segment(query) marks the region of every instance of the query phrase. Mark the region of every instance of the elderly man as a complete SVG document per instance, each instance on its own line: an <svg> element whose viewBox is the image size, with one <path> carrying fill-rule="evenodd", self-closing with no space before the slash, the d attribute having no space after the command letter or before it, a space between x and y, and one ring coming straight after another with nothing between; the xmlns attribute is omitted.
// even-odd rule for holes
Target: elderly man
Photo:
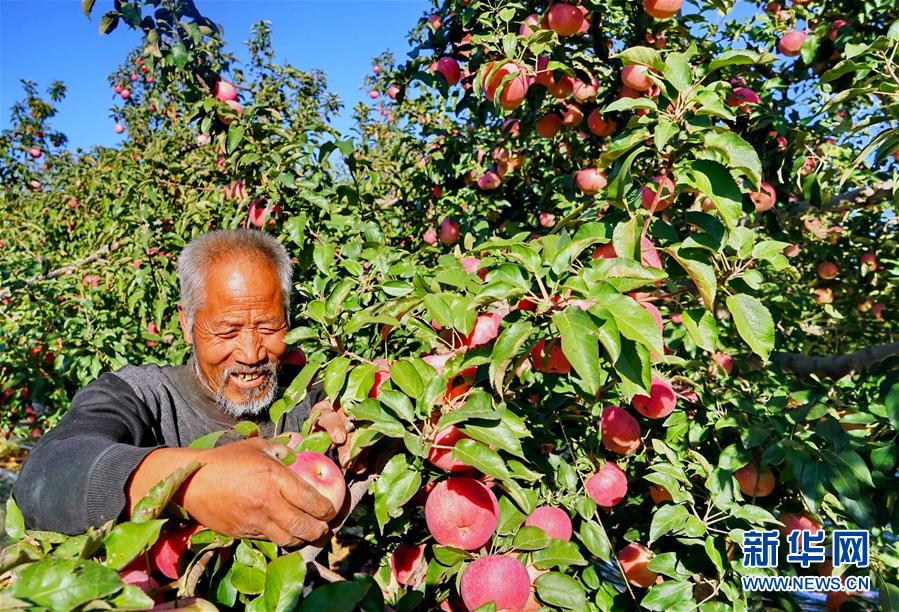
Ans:
<svg viewBox="0 0 899 612"><path fill-rule="evenodd" d="M325 534L335 514L330 502L278 461L285 447L260 439L299 429L322 394L315 386L303 401L273 424L267 412L277 394L279 365L285 353L291 283L291 261L283 245L267 234L253 230L214 231L196 238L185 247L178 260L181 300L179 312L183 338L194 350L186 366L128 366L103 376L75 394L69 412L33 449L15 485L14 495L30 528L76 534L115 518L127 518L135 504L158 482L178 468L197 461L204 463L182 486L174 498L196 521L221 533L236 537L265 538L285 547L313 541ZM194 440L213 431L227 430L243 419L256 422L261 437L237 441L223 437L215 448L203 450L184 448ZM338 425L331 436L337 443L345 442L346 434Z"/></svg>

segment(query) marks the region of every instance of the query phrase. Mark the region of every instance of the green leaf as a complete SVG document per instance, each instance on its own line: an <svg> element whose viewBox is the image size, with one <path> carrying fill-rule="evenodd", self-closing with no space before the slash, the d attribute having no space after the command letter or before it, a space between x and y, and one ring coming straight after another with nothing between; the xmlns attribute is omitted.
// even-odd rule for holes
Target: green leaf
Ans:
<svg viewBox="0 0 899 612"><path fill-rule="evenodd" d="M121 589L122 583L116 571L91 560L66 560L48 558L25 566L19 573L9 592L14 597L28 600L34 604L53 610L71 610L94 600L108 596Z"/></svg>
<svg viewBox="0 0 899 612"><path fill-rule="evenodd" d="M606 533L601 525L593 521L584 521L581 526L579 537L589 551L595 556L608 563L611 558L611 545Z"/></svg>
<svg viewBox="0 0 899 612"><path fill-rule="evenodd" d="M707 310L713 310L717 289L717 280L713 267L709 264L696 258L695 252L681 247L662 249L674 258L685 270L698 289L704 305Z"/></svg>
<svg viewBox="0 0 899 612"><path fill-rule="evenodd" d="M490 380L497 391L502 393L502 385L508 368L533 330L532 324L525 320L521 320L502 330L493 347L490 360L489 371Z"/></svg>
<svg viewBox="0 0 899 612"><path fill-rule="evenodd" d="M187 465L177 469L163 480L153 486L147 494L137 503L132 511L131 520L136 523L142 523L154 520L165 508L171 498L189 476L202 466L201 462L193 462Z"/></svg>
<svg viewBox="0 0 899 612"><path fill-rule="evenodd" d="M243 139L244 135L244 128L235 123L233 123L229 128L227 134L227 151L229 154L235 151Z"/></svg>
<svg viewBox="0 0 899 612"><path fill-rule="evenodd" d="M686 523L688 518L691 516L688 510L682 505L666 504L658 508L653 516L651 523L648 544L650 545L660 537L664 535L670 535L682 532Z"/></svg>
<svg viewBox="0 0 899 612"><path fill-rule="evenodd" d="M20 540L26 535L25 531L26 529L23 514L12 496L7 499L6 506L5 529L6 537L14 541Z"/></svg>
<svg viewBox="0 0 899 612"><path fill-rule="evenodd" d="M573 565L587 565L586 561L579 551L576 543L559 540L552 540L549 546L533 553L533 557L534 565L541 569L550 569L557 566L562 567L567 567Z"/></svg>
<svg viewBox="0 0 899 612"><path fill-rule="evenodd" d="M321 612L325 610L329 612L352 612L357 609L357 605L365 598L373 587L377 588L375 582L369 577L358 576L355 580L350 580L323 585L312 591L303 601L298 612Z"/></svg>
<svg viewBox="0 0 899 612"><path fill-rule="evenodd" d="M713 352L716 348L719 331L714 317L710 312L700 309L690 309L682 312L682 320L685 328L695 344L702 349L708 352Z"/></svg>
<svg viewBox="0 0 899 612"><path fill-rule="evenodd" d="M885 406L888 420L896 431L899 431L899 382L893 384L884 399Z"/></svg>
<svg viewBox="0 0 899 612"><path fill-rule="evenodd" d="M665 64L662 59L660 53L655 49L642 46L634 46L628 48L614 56L622 61L623 65L637 64L651 67L659 72L663 72L665 68Z"/></svg>
<svg viewBox="0 0 899 612"><path fill-rule="evenodd" d="M392 383L396 384L405 394L415 399L420 399L425 389L425 384L413 363L406 359L399 361L391 367L390 372Z"/></svg>
<svg viewBox="0 0 899 612"><path fill-rule="evenodd" d="M96 0L82 0L82 12L89 20Z"/></svg>
<svg viewBox="0 0 899 612"><path fill-rule="evenodd" d="M333 402L338 396L344 384L350 361L347 357L339 356L333 359L325 368L322 379L323 383L323 388L329 400Z"/></svg>
<svg viewBox="0 0 899 612"><path fill-rule="evenodd" d="M116 11L109 11L101 18L99 26L99 34L109 34L117 27L120 15L120 13Z"/></svg>
<svg viewBox="0 0 899 612"><path fill-rule="evenodd" d="M307 363L291 383L283 395L283 400L290 410L306 397L309 385L312 379L318 371L322 364L322 359L318 354L308 359Z"/></svg>
<svg viewBox="0 0 899 612"><path fill-rule="evenodd" d="M726 300L726 306L733 316L733 320L738 332L754 353L758 354L763 360L767 360L774 346L774 323L771 314L758 298L744 294L730 295Z"/></svg>
<svg viewBox="0 0 899 612"><path fill-rule="evenodd" d="M659 355L663 355L663 339L655 320L651 314L641 307L637 301L629 297L616 293L609 292L602 295L599 303L613 315L621 336L642 344Z"/></svg>
<svg viewBox="0 0 899 612"><path fill-rule="evenodd" d="M104 565L115 570L121 570L146 550L158 537L162 526L166 523L166 519L156 519L144 523L124 522L115 527L104 540L104 544L106 551L106 558Z"/></svg>
<svg viewBox="0 0 899 612"><path fill-rule="evenodd" d="M409 422L414 421L415 417L414 409L412 404L408 397L401 393L390 389L383 389L379 391L378 400L384 405L391 409L398 417Z"/></svg>
<svg viewBox="0 0 899 612"><path fill-rule="evenodd" d="M552 540L543 529L533 526L523 526L515 536L512 544L515 549L531 551L545 548Z"/></svg>
<svg viewBox="0 0 899 612"><path fill-rule="evenodd" d="M756 52L745 49L731 49L726 51L711 61L708 67L708 73L712 72L720 68L733 65L755 65L763 63L763 56Z"/></svg>
<svg viewBox="0 0 899 612"><path fill-rule="evenodd" d="M728 228L733 229L742 214L742 192L730 172L718 162L707 160L693 160L689 166L691 171L687 181L704 195L710 198L715 208Z"/></svg>
<svg viewBox="0 0 899 612"><path fill-rule="evenodd" d="M663 73L664 78L675 87L678 92L683 93L687 91L692 85L693 79L693 72L685 54L676 52L668 53L668 55L665 60L665 67Z"/></svg>
<svg viewBox="0 0 899 612"><path fill-rule="evenodd" d="M660 117L657 123L657 126L654 132L654 142L657 150L662 151L673 136L678 133L679 129L677 124L664 117Z"/></svg>
<svg viewBox="0 0 899 612"><path fill-rule="evenodd" d="M587 610L587 601L584 587L576 580L559 572L549 572L539 576L535 582L539 599L545 603L562 609L575 610Z"/></svg>
<svg viewBox="0 0 899 612"><path fill-rule="evenodd" d="M706 133L705 146L720 153L725 159L727 164L732 170L740 172L746 176L754 186L758 186L761 180L761 163L757 153L749 143L733 131L719 131Z"/></svg>
<svg viewBox="0 0 899 612"><path fill-rule="evenodd" d="M679 605L692 601L693 587L693 583L686 580L684 581L668 581L652 586L647 594L641 602L641 607L654 611L662 611L674 608Z"/></svg>
<svg viewBox="0 0 899 612"><path fill-rule="evenodd" d="M209 449L214 448L219 438L227 432L222 430L220 431L212 432L210 433L195 439L188 446L189 448L200 449Z"/></svg>
<svg viewBox="0 0 899 612"><path fill-rule="evenodd" d="M362 401L366 399L374 383L375 372L380 368L377 364L373 364L363 363L353 368L350 372L347 383L345 392L342 396L344 400L348 399L356 401Z"/></svg>
<svg viewBox="0 0 899 612"><path fill-rule="evenodd" d="M455 444L452 451L453 458L462 462L500 480L507 480L510 476L505 463L499 455L484 444L472 439L462 439Z"/></svg>
<svg viewBox="0 0 899 612"><path fill-rule="evenodd" d="M584 384L585 388L593 395L597 392L601 384L601 373L599 364L597 330L596 326L589 314L579 308L569 307L553 315L553 322L561 334L562 351Z"/></svg>

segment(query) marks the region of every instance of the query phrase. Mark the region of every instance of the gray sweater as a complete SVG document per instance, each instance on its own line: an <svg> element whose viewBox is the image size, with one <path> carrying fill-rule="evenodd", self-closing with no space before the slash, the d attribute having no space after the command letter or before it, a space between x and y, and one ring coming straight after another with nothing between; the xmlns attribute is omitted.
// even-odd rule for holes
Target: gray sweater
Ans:
<svg viewBox="0 0 899 612"><path fill-rule="evenodd" d="M39 440L23 465L12 494L22 511L28 528L74 535L112 519L121 518L126 503L125 490L128 479L141 460L153 450L163 447L184 447L203 435L220 430L231 430L219 439L218 445L240 438L231 428L241 420L255 420L262 437L270 437L288 431L299 431L312 406L323 397L320 385L313 386L304 400L273 424L266 413L257 419L236 419L225 413L198 379L189 363L181 366L127 366L113 373L107 373L77 392L67 413L56 426Z"/></svg>

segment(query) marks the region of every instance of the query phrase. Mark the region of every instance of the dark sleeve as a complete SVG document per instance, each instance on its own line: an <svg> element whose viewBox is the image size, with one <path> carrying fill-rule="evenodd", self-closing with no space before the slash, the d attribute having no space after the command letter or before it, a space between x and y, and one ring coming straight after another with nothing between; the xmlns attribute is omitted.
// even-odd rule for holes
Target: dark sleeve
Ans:
<svg viewBox="0 0 899 612"><path fill-rule="evenodd" d="M41 438L29 454L14 485L13 496L23 513L27 528L59 532L70 535L82 533L90 526L99 526L109 520L118 518L126 505L125 488L131 474L144 457L159 446L150 409L135 393L128 383L110 372L76 393L69 410L57 425Z"/></svg>

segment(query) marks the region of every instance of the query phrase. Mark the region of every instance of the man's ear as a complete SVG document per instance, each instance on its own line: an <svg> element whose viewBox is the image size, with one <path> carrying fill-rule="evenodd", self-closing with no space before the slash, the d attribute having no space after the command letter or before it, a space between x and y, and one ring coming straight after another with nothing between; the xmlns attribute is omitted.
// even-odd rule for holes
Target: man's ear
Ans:
<svg viewBox="0 0 899 612"><path fill-rule="evenodd" d="M179 321L184 341L189 345L193 345L192 336L192 331L189 326L185 312L181 304L178 305Z"/></svg>

